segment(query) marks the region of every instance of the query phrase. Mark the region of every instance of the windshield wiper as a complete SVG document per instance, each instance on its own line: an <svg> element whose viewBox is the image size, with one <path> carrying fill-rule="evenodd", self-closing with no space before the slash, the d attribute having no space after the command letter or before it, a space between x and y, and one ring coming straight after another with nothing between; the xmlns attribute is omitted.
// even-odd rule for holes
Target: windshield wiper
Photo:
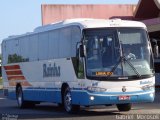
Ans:
<svg viewBox="0 0 160 120"><path fill-rule="evenodd" d="M117 30L117 36L119 43L120 47L119 45L120 49L120 58L118 62L112 69L110 72L111 73L113 73L121 62L122 72L122 75L124 75L123 71L124 72L123 68L123 64L122 63L126 61L129 65L134 71L140 79L141 75L140 74L133 65L125 56L123 50L122 43L119 38L119 34L117 29L116 32ZM112 74L109 74L107 77L107 81L108 79Z"/></svg>
<svg viewBox="0 0 160 120"><path fill-rule="evenodd" d="M115 65L110 72L110 73L114 73L114 72L118 66L121 62L121 57L118 62L117 61L117 65L116 63ZM109 76L108 74L106 79L108 80L108 78L113 74L109 74Z"/></svg>
<svg viewBox="0 0 160 120"><path fill-rule="evenodd" d="M140 74L130 61L123 55L123 60L127 62L137 75L140 79L141 75Z"/></svg>
<svg viewBox="0 0 160 120"><path fill-rule="evenodd" d="M141 77L140 73L139 73L130 61L123 55L124 56L120 57L119 61L117 63L112 69L110 72L110 73L114 73L114 72L120 63L127 62L131 68L132 68L139 78ZM109 74L107 77L107 81L108 79L112 74Z"/></svg>

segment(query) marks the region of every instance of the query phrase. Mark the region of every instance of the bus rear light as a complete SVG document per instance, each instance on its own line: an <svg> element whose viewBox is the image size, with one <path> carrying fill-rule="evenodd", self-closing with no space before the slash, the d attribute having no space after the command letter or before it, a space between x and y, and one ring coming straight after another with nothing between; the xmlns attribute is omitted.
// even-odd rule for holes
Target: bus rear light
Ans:
<svg viewBox="0 0 160 120"><path fill-rule="evenodd" d="M104 92L108 89L97 87L88 87L87 90L91 92Z"/></svg>

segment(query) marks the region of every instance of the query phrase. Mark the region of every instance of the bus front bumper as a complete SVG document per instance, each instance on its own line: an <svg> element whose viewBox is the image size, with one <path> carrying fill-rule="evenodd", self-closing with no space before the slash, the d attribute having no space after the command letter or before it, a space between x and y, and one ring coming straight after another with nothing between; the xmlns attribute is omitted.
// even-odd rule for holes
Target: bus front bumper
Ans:
<svg viewBox="0 0 160 120"><path fill-rule="evenodd" d="M154 101L155 93L154 91L147 92L141 93L131 93L133 94L128 93L124 93L120 94L121 93L116 94L118 93L111 94L103 93L105 94L87 92L87 91L85 92L72 92L72 103L74 104L78 104L86 106L100 105L115 104L133 103L139 103L148 102L152 102Z"/></svg>

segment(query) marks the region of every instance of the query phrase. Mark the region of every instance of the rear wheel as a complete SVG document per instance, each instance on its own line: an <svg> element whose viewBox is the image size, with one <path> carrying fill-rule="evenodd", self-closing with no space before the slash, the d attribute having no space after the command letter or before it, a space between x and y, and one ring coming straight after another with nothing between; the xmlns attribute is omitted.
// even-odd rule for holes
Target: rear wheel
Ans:
<svg viewBox="0 0 160 120"><path fill-rule="evenodd" d="M16 95L18 106L19 108L23 108L34 107L35 105L33 102L29 101L25 101L23 97L23 92L21 87L20 86L17 88Z"/></svg>
<svg viewBox="0 0 160 120"><path fill-rule="evenodd" d="M126 104L117 104L117 107L119 111L127 111L131 110L132 104L128 103Z"/></svg>
<svg viewBox="0 0 160 120"><path fill-rule="evenodd" d="M80 107L79 105L73 105L72 103L72 99L71 92L68 86L65 90L64 94L62 95L64 95L63 100L64 98L63 102L64 100L64 107L66 111L66 112L71 113L75 113L79 111Z"/></svg>

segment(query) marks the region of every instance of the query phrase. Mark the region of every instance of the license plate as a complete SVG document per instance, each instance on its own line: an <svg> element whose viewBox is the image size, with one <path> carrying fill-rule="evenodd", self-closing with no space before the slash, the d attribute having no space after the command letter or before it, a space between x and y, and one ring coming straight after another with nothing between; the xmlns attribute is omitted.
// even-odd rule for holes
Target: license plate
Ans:
<svg viewBox="0 0 160 120"><path fill-rule="evenodd" d="M119 96L119 100L130 100L130 96Z"/></svg>

